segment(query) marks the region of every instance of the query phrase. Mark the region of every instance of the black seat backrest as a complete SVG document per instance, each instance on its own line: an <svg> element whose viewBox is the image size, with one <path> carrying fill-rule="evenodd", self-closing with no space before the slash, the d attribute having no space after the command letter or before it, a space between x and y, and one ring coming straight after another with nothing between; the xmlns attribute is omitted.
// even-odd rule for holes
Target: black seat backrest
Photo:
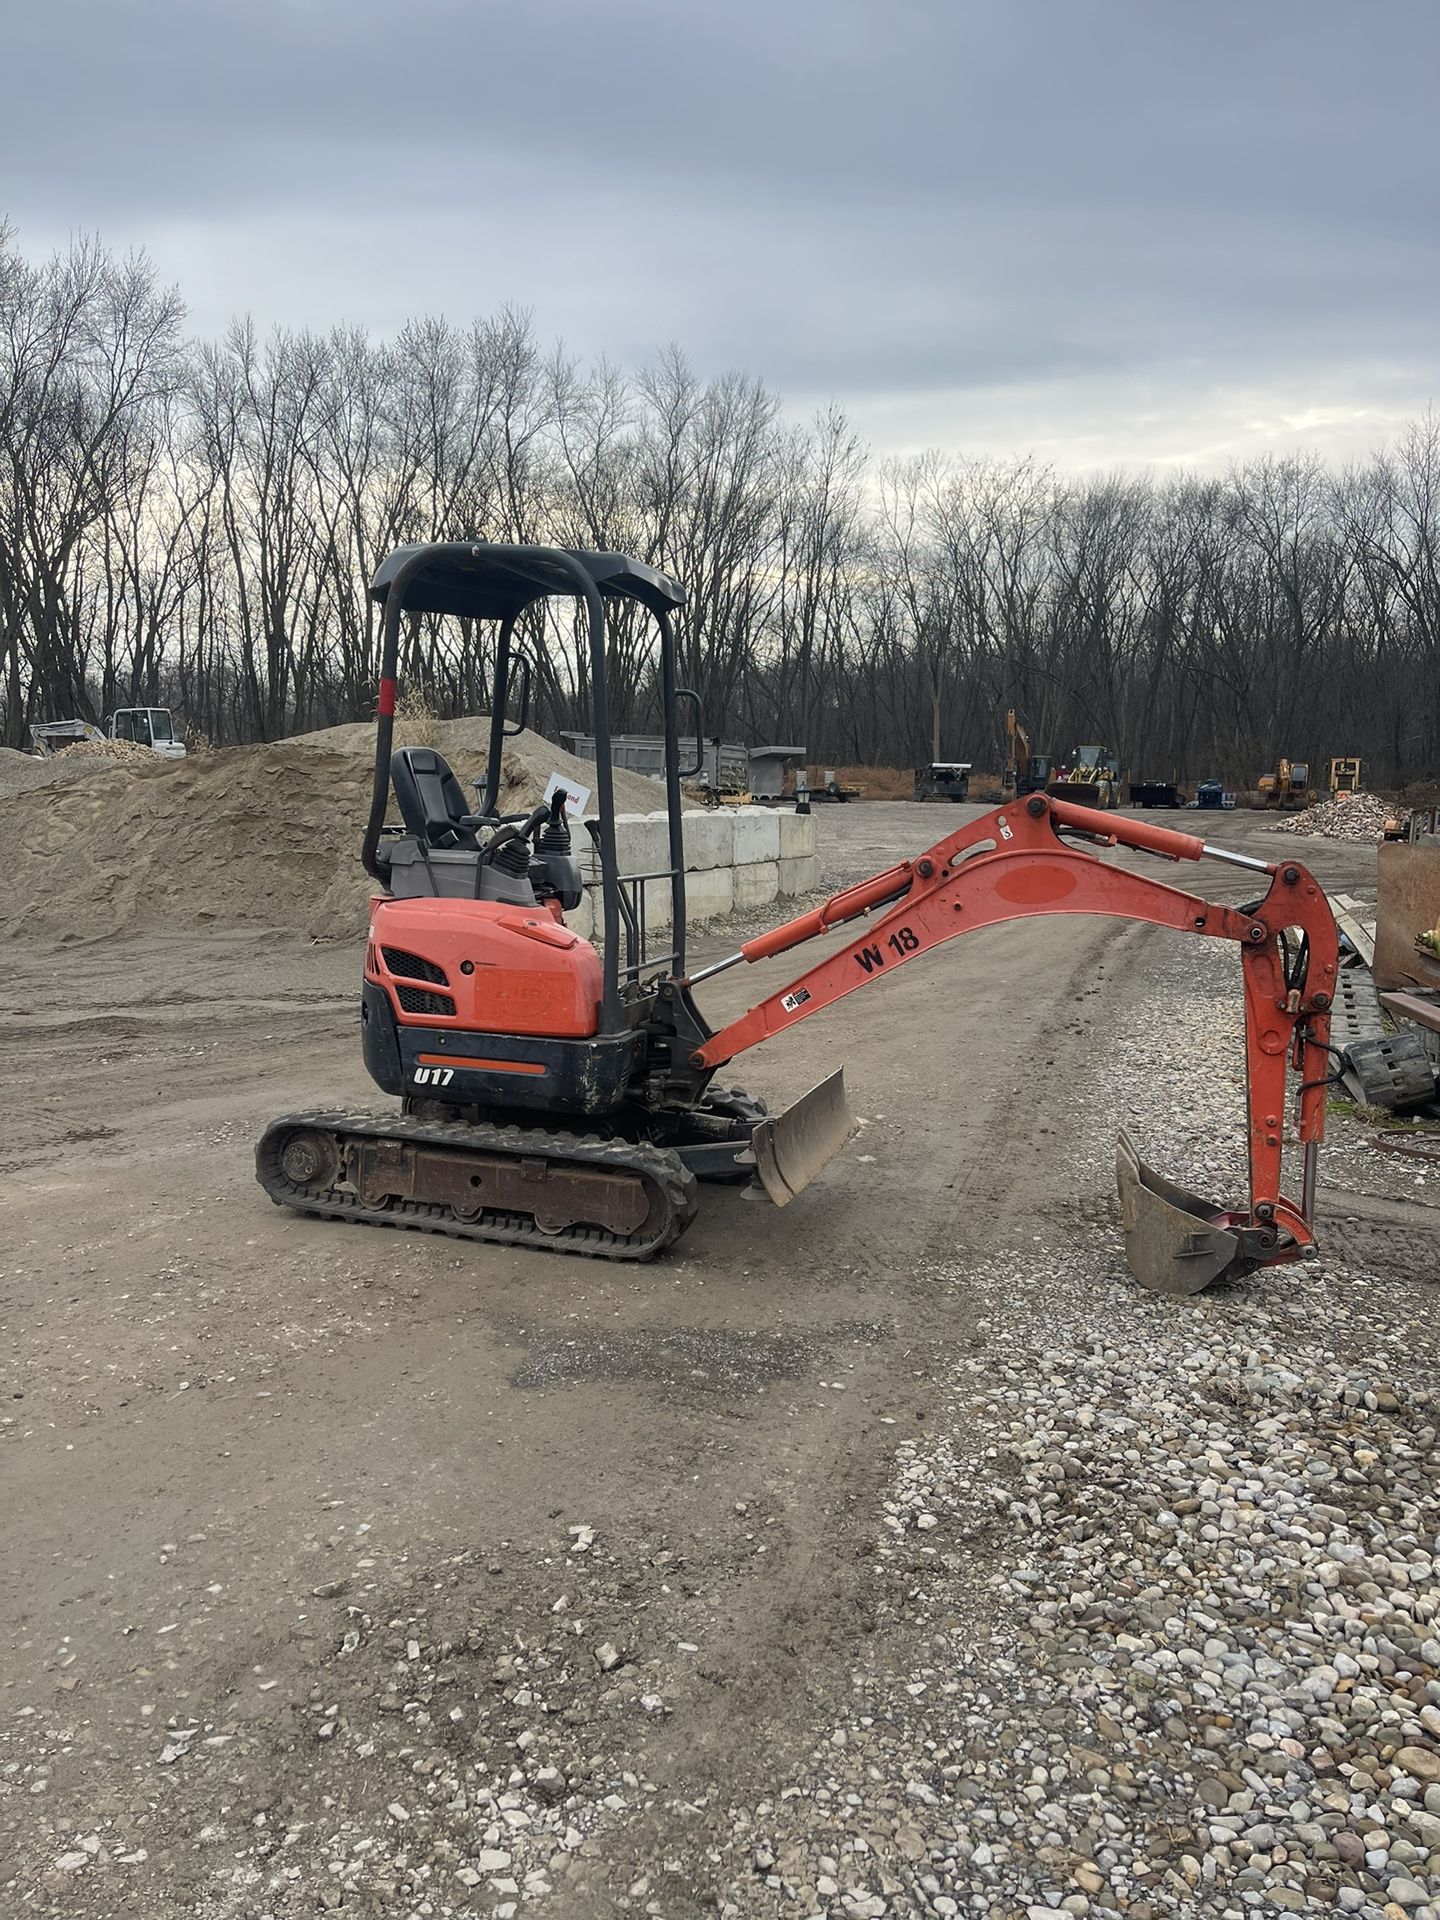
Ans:
<svg viewBox="0 0 1440 1920"><path fill-rule="evenodd" d="M391 780L406 828L428 849L478 850L479 842L473 829L460 824L470 812L456 776L443 756L432 748L414 747L395 750L391 760Z"/></svg>

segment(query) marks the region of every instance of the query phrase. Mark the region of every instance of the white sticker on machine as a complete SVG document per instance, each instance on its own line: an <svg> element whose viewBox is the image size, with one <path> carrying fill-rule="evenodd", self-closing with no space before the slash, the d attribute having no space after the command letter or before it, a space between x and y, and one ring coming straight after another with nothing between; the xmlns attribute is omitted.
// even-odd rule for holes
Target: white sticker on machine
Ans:
<svg viewBox="0 0 1440 1920"><path fill-rule="evenodd" d="M783 995L780 1002L782 1010L788 1012L794 1012L810 1000L812 996L809 990L802 987Z"/></svg>

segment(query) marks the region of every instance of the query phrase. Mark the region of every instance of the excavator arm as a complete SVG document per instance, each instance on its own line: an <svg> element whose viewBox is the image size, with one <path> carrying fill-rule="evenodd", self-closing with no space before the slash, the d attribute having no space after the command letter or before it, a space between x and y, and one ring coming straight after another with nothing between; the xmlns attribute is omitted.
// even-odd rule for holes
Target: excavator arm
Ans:
<svg viewBox="0 0 1440 1920"><path fill-rule="evenodd" d="M1017 784L1023 783L1029 771L1031 754L1029 732L1017 720L1014 709L1008 709L1006 716L1006 735L1009 752L1009 769L1014 773Z"/></svg>
<svg viewBox="0 0 1440 1920"><path fill-rule="evenodd" d="M1242 959L1246 1029L1250 1203L1247 1211L1223 1210L1152 1174L1122 1135L1118 1166L1128 1254L1138 1278L1166 1292L1195 1292L1223 1273L1294 1260L1312 1252L1316 1159L1324 1128L1330 1014L1338 964L1338 934L1325 894L1307 870L1291 860L1270 864L1210 846L1195 836L1036 795L983 814L918 857L837 894L820 907L744 944L736 954L692 977L690 986L735 964L760 962L864 916L866 931L705 1040L691 1056L692 1068L711 1069L956 937L979 928L1038 914L1099 913L1237 943ZM755 1145L761 1176L773 1197L784 1200L806 1183L853 1130L836 1077L815 1090L816 1110L806 1114L804 1101L761 1130ZM1248 909L1220 905L1101 859L1061 834L1104 846L1136 848L1175 862L1211 858L1252 870L1268 882L1264 897ZM1303 1183L1298 1201L1282 1192L1281 1167L1288 1071L1298 1074L1296 1127L1303 1150Z"/></svg>

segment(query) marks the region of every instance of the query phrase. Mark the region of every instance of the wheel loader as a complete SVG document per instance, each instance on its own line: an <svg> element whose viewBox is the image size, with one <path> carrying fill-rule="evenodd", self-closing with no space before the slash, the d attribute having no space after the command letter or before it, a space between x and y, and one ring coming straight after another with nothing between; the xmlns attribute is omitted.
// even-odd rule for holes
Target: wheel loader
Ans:
<svg viewBox="0 0 1440 1920"><path fill-rule="evenodd" d="M1048 790L1055 798L1109 811L1120 807L1121 769L1119 759L1112 751L1097 744L1087 744L1077 748L1070 762L1051 779Z"/></svg>
<svg viewBox="0 0 1440 1920"><path fill-rule="evenodd" d="M777 1116L728 1080L728 1068L746 1052L973 930L1034 915L1107 914L1234 944L1242 956L1249 1093L1250 1204L1228 1209L1188 1193L1150 1170L1122 1135L1117 1161L1128 1262L1146 1287L1192 1294L1224 1274L1283 1264L1312 1254L1317 1155L1325 1116L1329 1014L1338 963L1336 927L1321 888L1298 862L1265 863L1165 827L1111 816L1037 792L1017 797L947 834L928 850L841 892L700 970L689 967L682 798L681 707L696 741L706 737L699 695L679 684L675 621L685 597L674 579L624 554L470 541L399 547L379 566L371 591L383 609L374 780L360 856L374 883L361 1001L362 1048L370 1077L396 1104L382 1111L309 1110L276 1119L257 1143L257 1177L276 1203L324 1218L615 1259L650 1259L672 1246L696 1215L699 1182L757 1182L777 1205L794 1203L855 1131L838 1070ZM582 871L564 786L524 816L499 812L506 721L516 677L528 688L531 664L515 640L521 618L552 600L574 603L590 676L596 816L585 823L598 873L598 946L565 924L582 895ZM495 626L488 761L473 804L441 755L427 747L392 749L401 620L417 613ZM618 607L650 616L658 649L667 848L660 870L627 875L619 867L609 738L607 612ZM727 969L768 959L859 922L860 930L738 1018L714 1029L699 1005L704 982ZM1247 906L1219 905L1098 857L1117 845L1174 862L1213 858L1252 873L1260 894ZM1282 1189L1281 1152L1291 1072L1303 1175L1298 1198ZM671 921L658 953L646 943L646 889L666 889ZM539 618L529 646L546 645L557 623ZM385 824L392 790L402 824Z"/></svg>

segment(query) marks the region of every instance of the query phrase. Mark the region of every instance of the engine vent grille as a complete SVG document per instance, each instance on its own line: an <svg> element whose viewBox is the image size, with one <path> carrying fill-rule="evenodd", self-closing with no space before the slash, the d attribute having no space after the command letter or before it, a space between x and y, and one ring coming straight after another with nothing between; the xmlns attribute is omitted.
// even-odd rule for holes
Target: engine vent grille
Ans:
<svg viewBox="0 0 1440 1920"><path fill-rule="evenodd" d="M452 996L413 986L398 985L396 992L402 1011L408 1014L454 1017L456 1010L455 1002Z"/></svg>
<svg viewBox="0 0 1440 1920"><path fill-rule="evenodd" d="M447 976L443 969L431 961L407 951L383 946L382 951L387 970L394 976L423 980L442 986L448 985Z"/></svg>

